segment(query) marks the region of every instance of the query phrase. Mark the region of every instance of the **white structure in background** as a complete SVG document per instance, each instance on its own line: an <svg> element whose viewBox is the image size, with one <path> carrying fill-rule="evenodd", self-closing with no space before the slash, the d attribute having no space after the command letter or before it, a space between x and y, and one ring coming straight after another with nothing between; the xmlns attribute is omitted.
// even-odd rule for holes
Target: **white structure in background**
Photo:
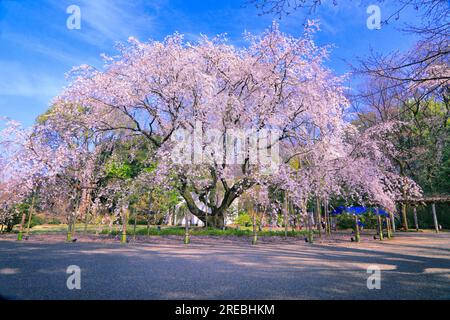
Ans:
<svg viewBox="0 0 450 320"><path fill-rule="evenodd" d="M175 225L180 225L185 226L186 219L185 215L184 210L187 210L186 206L186 202L184 200L175 206L175 210L174 217L169 216L169 220ZM225 220L225 225L229 225L233 224L238 215L238 200L237 198L229 208L226 215ZM205 224L196 216L190 213L190 225L195 226L203 227ZM194 193L192 195L198 207L202 210L208 212L208 214L211 214L211 210L203 203L198 199Z"/></svg>

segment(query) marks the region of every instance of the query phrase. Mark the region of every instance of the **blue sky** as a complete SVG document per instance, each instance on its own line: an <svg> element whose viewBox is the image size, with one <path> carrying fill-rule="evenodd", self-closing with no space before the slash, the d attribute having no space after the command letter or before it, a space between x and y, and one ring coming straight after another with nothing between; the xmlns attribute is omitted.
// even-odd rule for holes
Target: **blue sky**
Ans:
<svg viewBox="0 0 450 320"><path fill-rule="evenodd" d="M124 41L130 36L134 36L142 41L150 39L160 40L176 31L185 34L186 39L195 40L200 33L212 36L226 32L231 42L237 46L243 46L242 35L244 31L259 33L270 25L275 16L259 16L257 9L250 5L245 6L245 0L215 1L185 0L154 0L150 1L100 0L0 0L0 116L6 116L20 121L27 126L31 125L37 116L48 108L50 100L66 85L65 74L74 66L82 64L101 66L100 53L114 54L114 44L118 41ZM415 12L406 12L394 23L377 30L369 30L366 26L367 15L366 10L368 5L377 1L341 0L336 8L329 0L311 17L320 19L322 31L317 34L316 41L320 44L334 44L335 48L327 65L340 75L349 70L346 61L355 62L357 58L367 55L371 49L385 53L396 50L405 50L411 46L415 39L397 30L404 23L415 19ZM280 20L282 31L300 36L306 13L299 11ZM67 15L66 8L74 4L81 8L81 30L69 30L66 26ZM382 18L392 13L392 1L385 1L380 4Z"/></svg>

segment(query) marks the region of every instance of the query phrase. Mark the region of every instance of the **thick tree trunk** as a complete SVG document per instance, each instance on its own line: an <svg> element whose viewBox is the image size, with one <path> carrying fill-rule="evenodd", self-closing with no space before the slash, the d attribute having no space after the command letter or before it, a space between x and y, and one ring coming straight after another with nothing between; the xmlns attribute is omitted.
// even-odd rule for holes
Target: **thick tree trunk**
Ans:
<svg viewBox="0 0 450 320"><path fill-rule="evenodd" d="M205 214L207 213L199 214L195 214L190 211L193 215L194 215L201 221L202 221L206 228L210 227L215 228L221 229L224 228L225 224L225 211L219 210L215 211L211 212L213 213Z"/></svg>
<svg viewBox="0 0 450 320"><path fill-rule="evenodd" d="M234 200L238 198L244 191L249 189L254 183L245 178L236 183L231 187L228 186L225 181L221 181L224 185L225 190L222 201L218 205L212 190L208 193L211 197L201 194L198 199L207 205L207 209L205 210L200 209L193 197L186 182L182 186L179 190L186 203L187 206L190 212L206 225L216 228L223 228L225 223L224 219L225 217L225 213L232 204Z"/></svg>
<svg viewBox="0 0 450 320"><path fill-rule="evenodd" d="M205 218L205 221L207 221L207 227L208 226L215 228L221 229L225 226L224 224L224 220L225 216L224 211L216 211L218 212L213 212L213 213L207 216L207 220ZM202 220L201 217L200 220Z"/></svg>
<svg viewBox="0 0 450 320"><path fill-rule="evenodd" d="M222 205L213 209L211 213L207 213L206 211L199 209L192 198L189 193L189 195L183 196L186 201L187 206L190 213L194 215L201 221L202 221L206 228L210 227L222 229L225 225L225 213L227 209L231 204L231 202L227 205Z"/></svg>
<svg viewBox="0 0 450 320"><path fill-rule="evenodd" d="M175 208L171 208L170 210L171 214L170 212L171 220L171 225L175 226L177 225L176 220L176 215Z"/></svg>

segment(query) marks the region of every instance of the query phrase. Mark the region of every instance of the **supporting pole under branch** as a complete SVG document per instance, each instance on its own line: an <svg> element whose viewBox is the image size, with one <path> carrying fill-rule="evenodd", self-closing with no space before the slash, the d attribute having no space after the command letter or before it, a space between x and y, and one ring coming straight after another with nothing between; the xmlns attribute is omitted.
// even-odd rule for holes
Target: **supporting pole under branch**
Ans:
<svg viewBox="0 0 450 320"><path fill-rule="evenodd" d="M439 228L436 212L435 203L432 203L432 209L434 224L436 233L439 233Z"/></svg>

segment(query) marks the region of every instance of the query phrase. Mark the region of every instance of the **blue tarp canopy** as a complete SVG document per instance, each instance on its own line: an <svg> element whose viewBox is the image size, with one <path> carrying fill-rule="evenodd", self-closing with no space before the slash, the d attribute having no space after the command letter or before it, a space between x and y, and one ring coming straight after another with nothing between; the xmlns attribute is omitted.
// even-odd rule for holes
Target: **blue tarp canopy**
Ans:
<svg viewBox="0 0 450 320"><path fill-rule="evenodd" d="M389 214L384 210L380 208L375 208L359 206L352 206L348 207L344 206L338 206L338 207L334 209L331 213L333 215L338 215L344 213L348 213L354 215L361 215L367 212L373 212L373 213L385 216L389 216Z"/></svg>
<svg viewBox="0 0 450 320"><path fill-rule="evenodd" d="M378 209L378 213L376 210L375 212L380 215L384 216L389 217L389 213L382 209Z"/></svg>

